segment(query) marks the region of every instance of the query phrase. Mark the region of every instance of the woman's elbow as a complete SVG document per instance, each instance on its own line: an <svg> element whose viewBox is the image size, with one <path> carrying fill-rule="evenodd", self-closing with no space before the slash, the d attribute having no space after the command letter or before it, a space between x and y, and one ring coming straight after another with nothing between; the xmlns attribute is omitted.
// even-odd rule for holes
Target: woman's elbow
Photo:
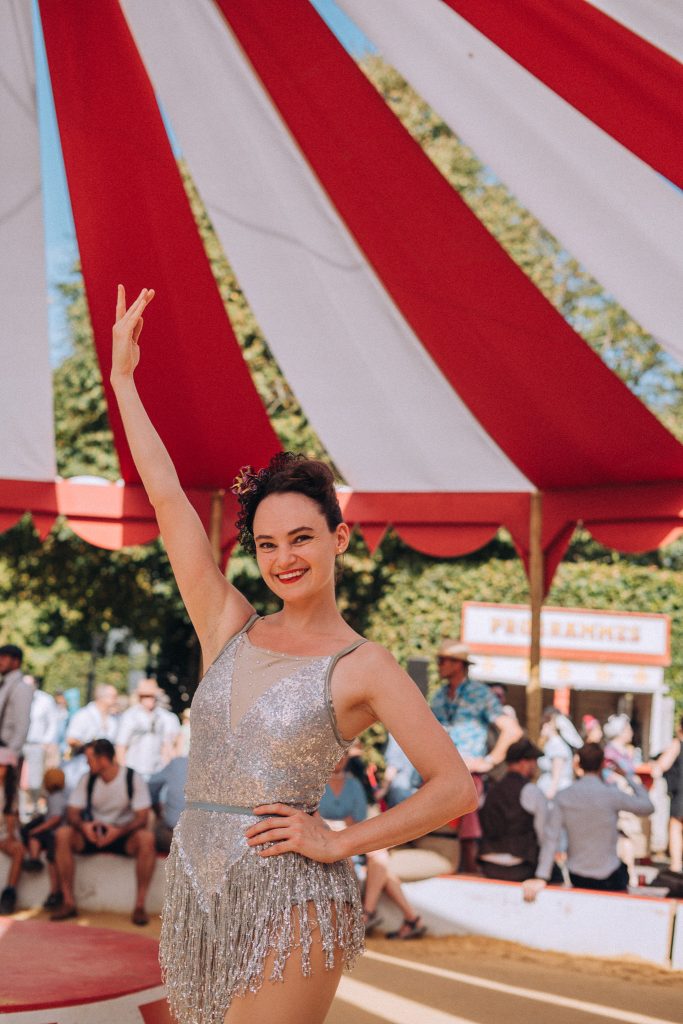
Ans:
<svg viewBox="0 0 683 1024"><path fill-rule="evenodd" d="M453 787L453 818L461 817L478 809L479 803L479 797L473 780L469 771L465 770L459 777L455 787Z"/></svg>

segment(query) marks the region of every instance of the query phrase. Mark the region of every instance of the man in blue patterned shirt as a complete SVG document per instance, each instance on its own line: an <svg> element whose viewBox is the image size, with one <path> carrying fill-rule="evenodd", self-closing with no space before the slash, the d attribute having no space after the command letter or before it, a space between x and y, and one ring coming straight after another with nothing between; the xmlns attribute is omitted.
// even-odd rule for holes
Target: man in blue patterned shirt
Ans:
<svg viewBox="0 0 683 1024"><path fill-rule="evenodd" d="M472 774L479 793L483 794L484 787L482 776L504 761L509 746L522 736L522 731L516 721L505 714L499 700L486 684L469 678L468 671L471 661L468 647L457 641L448 638L442 642L437 655L438 673L444 683L431 700L431 707L438 720L446 729ZM481 834L478 814L475 810L462 819L459 830L464 871L478 873L477 859L478 845ZM487 754L487 735L490 724L498 729L498 738L492 750Z"/></svg>

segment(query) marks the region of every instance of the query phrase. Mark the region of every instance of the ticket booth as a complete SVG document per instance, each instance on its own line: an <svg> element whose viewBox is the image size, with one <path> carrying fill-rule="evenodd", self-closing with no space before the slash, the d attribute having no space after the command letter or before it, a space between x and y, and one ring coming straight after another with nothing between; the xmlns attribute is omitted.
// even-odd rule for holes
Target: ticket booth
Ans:
<svg viewBox="0 0 683 1024"><path fill-rule="evenodd" d="M670 664L670 619L668 615L545 607L542 614L541 641L541 679L544 707L553 705L566 712L579 730L584 715L593 715L602 723L612 714L624 712L632 719L635 734L634 743L642 749L644 758L657 754L668 744L673 732L673 700L667 696L663 669ZM527 606L466 602L463 606L461 638L470 647L474 661L469 675L486 682L500 682L508 687L508 702L515 708L520 722L524 725L526 705L525 694L529 665L530 612Z"/></svg>

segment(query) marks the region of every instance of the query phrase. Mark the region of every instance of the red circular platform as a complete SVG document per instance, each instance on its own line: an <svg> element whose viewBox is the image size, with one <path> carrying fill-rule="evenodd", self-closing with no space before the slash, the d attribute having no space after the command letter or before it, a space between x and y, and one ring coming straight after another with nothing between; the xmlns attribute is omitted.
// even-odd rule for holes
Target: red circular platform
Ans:
<svg viewBox="0 0 683 1024"><path fill-rule="evenodd" d="M0 960L3 978L0 994L0 1015L12 1013L13 1021L31 1023L37 1011L54 1010L49 1019L50 1024L60 1024L59 1008L90 1006L92 1011L78 1020L110 1023L118 1016L127 1021L139 1019L140 1024L170 1024L158 963L158 942L153 939L128 933L56 922L0 920ZM40 1019L48 1021L42 1011Z"/></svg>

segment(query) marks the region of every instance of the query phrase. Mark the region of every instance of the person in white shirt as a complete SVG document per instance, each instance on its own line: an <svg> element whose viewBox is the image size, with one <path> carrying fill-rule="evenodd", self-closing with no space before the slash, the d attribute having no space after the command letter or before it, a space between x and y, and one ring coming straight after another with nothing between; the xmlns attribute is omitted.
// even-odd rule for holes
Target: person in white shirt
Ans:
<svg viewBox="0 0 683 1024"><path fill-rule="evenodd" d="M54 766L57 762L57 742L59 725L57 706L53 697L41 689L42 682L31 676L24 676L24 683L33 689L29 729L23 751L25 767L22 779L22 788L24 801L22 815L35 814L37 802L40 796L46 768Z"/></svg>
<svg viewBox="0 0 683 1024"><path fill-rule="evenodd" d="M578 753L578 767L583 777L557 794L548 818L535 876L523 882L524 899L531 903L550 880L555 855L560 847L562 830L566 829L568 842L567 865L573 887L614 892L627 891L629 870L617 855L618 827L619 812L625 810L641 816L652 815L654 808L645 789L635 776L627 778L633 793L627 793L603 780L604 752L598 744L586 743Z"/></svg>
<svg viewBox="0 0 683 1024"><path fill-rule="evenodd" d="M179 756L179 747L181 740L181 722L179 717L171 708L171 701L168 693L159 686L157 704L165 721L167 734L170 744L170 757Z"/></svg>
<svg viewBox="0 0 683 1024"><path fill-rule="evenodd" d="M51 920L62 921L77 916L74 894L74 853L86 854L100 852L114 853L135 858L137 887L136 900L132 918L133 924L142 925L149 923L144 904L154 869L156 855L153 833L147 829L151 801L147 782L137 773L116 763L114 747L108 739L97 739L85 748L91 773L82 777L69 798L67 808L67 824L57 830L55 858L62 887L63 904L52 916Z"/></svg>
<svg viewBox="0 0 683 1024"><path fill-rule="evenodd" d="M133 768L147 780L166 765L173 755L173 749L180 727L177 717L160 706L160 691L156 680L148 678L140 680L136 693L138 702L126 710L121 717L116 745L117 758L120 764Z"/></svg>
<svg viewBox="0 0 683 1024"><path fill-rule="evenodd" d="M67 767L67 781L70 788L74 787L80 778L88 769L87 761L83 753L84 747L89 743L99 738L105 738L114 743L116 739L119 719L116 714L118 692L113 685L101 683L95 686L94 699L84 707L75 712L68 724L66 739L67 745L71 753L71 759Z"/></svg>

